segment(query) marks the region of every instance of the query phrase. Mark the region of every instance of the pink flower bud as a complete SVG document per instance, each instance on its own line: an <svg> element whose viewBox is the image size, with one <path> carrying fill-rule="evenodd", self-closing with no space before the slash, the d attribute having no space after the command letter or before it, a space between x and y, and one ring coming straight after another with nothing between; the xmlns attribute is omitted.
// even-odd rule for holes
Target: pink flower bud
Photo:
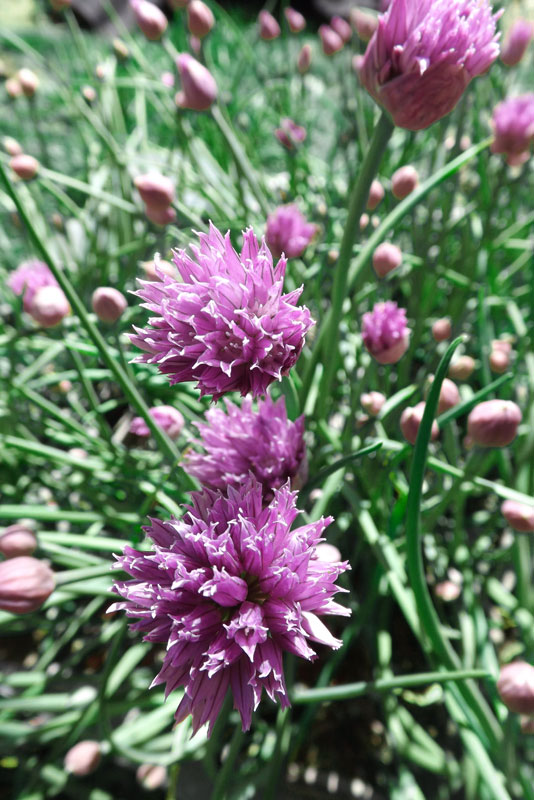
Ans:
<svg viewBox="0 0 534 800"><path fill-rule="evenodd" d="M534 507L512 500L506 500L501 507L502 514L513 529L519 532L527 533L534 532Z"/></svg>
<svg viewBox="0 0 534 800"><path fill-rule="evenodd" d="M165 784L167 777L167 770L161 765L143 764L138 767L136 774L136 779L146 790L151 791L160 788Z"/></svg>
<svg viewBox="0 0 534 800"><path fill-rule="evenodd" d="M3 146L6 152L11 156L16 156L22 154L22 148L18 141L11 137L7 136L3 140Z"/></svg>
<svg viewBox="0 0 534 800"><path fill-rule="evenodd" d="M19 154L10 159L9 165L16 175L23 180L30 180L35 177L35 176L39 170L40 166L39 162L33 156L25 154Z"/></svg>
<svg viewBox="0 0 534 800"><path fill-rule="evenodd" d="M169 224L174 221L176 214L175 210L171 207L162 208L158 206L146 205L145 209L145 213L148 219L155 224L162 226Z"/></svg>
<svg viewBox="0 0 534 800"><path fill-rule="evenodd" d="M452 327L451 322L449 318L442 318L435 321L432 326L432 335L436 342L446 341L450 338L452 331Z"/></svg>
<svg viewBox="0 0 534 800"><path fill-rule="evenodd" d="M180 107L200 111L209 109L217 97L217 85L211 73L188 53L181 53L176 59L176 64L179 72L183 90L176 95L175 102Z"/></svg>
<svg viewBox="0 0 534 800"><path fill-rule="evenodd" d="M94 88L88 85L82 87L81 91L83 96L87 103L91 104L95 101L97 96L96 92Z"/></svg>
<svg viewBox="0 0 534 800"><path fill-rule="evenodd" d="M371 14L356 8L350 10L350 18L351 24L358 36L362 41L367 42L371 39L378 26L378 18Z"/></svg>
<svg viewBox="0 0 534 800"><path fill-rule="evenodd" d="M159 427L164 430L171 439L178 439L184 426L184 419L181 413L173 407L164 405L151 408L149 411L150 416ZM129 432L140 437L147 438L151 436L151 432L143 417L134 417L131 422Z"/></svg>
<svg viewBox="0 0 534 800"><path fill-rule="evenodd" d="M360 72L363 65L364 58L361 54L357 54L353 56L351 63L352 69L358 78L360 77Z"/></svg>
<svg viewBox="0 0 534 800"><path fill-rule="evenodd" d="M59 286L49 285L38 289L32 299L29 305L28 312L37 323L46 328L53 327L59 324L70 312L70 306L65 295Z"/></svg>
<svg viewBox="0 0 534 800"><path fill-rule="evenodd" d="M521 18L516 20L509 30L501 50L501 59L504 64L509 67L517 65L522 60L528 46L534 35L534 25L526 20Z"/></svg>
<svg viewBox="0 0 534 800"><path fill-rule="evenodd" d="M323 51L325 55L330 56L343 49L344 45L343 39L329 26L324 24L319 27L319 33L321 40Z"/></svg>
<svg viewBox="0 0 534 800"><path fill-rule="evenodd" d="M16 99L22 95L22 87L19 81L16 77L11 77L6 80L4 85L6 92L11 99Z"/></svg>
<svg viewBox="0 0 534 800"><path fill-rule="evenodd" d="M400 199L404 198L413 192L418 185L419 181L418 173L414 167L409 165L400 168L392 175L392 192L395 198Z"/></svg>
<svg viewBox="0 0 534 800"><path fill-rule="evenodd" d="M352 29L350 24L343 18L339 16L333 16L330 21L330 25L331 29L335 31L344 43L348 43L352 37Z"/></svg>
<svg viewBox="0 0 534 800"><path fill-rule="evenodd" d="M468 380L475 368L475 360L471 357L467 355L460 356L450 364L449 371L449 376L456 380Z"/></svg>
<svg viewBox="0 0 534 800"><path fill-rule="evenodd" d="M438 402L437 413L439 415L451 409L460 403L461 398L457 387L453 381L447 378L445 378L442 383ZM426 394L427 396L434 378L430 375L426 390Z"/></svg>
<svg viewBox="0 0 534 800"><path fill-rule="evenodd" d="M5 529L0 536L0 553L6 558L12 558L20 556L29 556L34 552L37 547L37 540L32 530L21 524L13 524Z"/></svg>
<svg viewBox="0 0 534 800"><path fill-rule="evenodd" d="M259 37L265 40L272 40L276 38L280 35L281 31L280 27L276 19L266 10L260 11L258 16L259 26Z"/></svg>
<svg viewBox="0 0 534 800"><path fill-rule="evenodd" d="M457 599L461 593L461 586L453 581L447 580L435 585L434 590L435 595L446 602L451 602Z"/></svg>
<svg viewBox="0 0 534 800"><path fill-rule="evenodd" d="M426 405L423 401L412 407L407 407L403 412L401 416L400 423L401 431L405 439L413 445L415 445L419 429ZM435 420L433 420L431 432L431 440L434 441L439 435L439 429Z"/></svg>
<svg viewBox="0 0 534 800"><path fill-rule="evenodd" d="M501 447L506 446L512 442L516 436L518 427L522 419L522 414L517 404L511 401L497 400L490 400L478 404L470 413L468 419L468 435L476 445L487 447Z"/></svg>
<svg viewBox="0 0 534 800"><path fill-rule="evenodd" d="M369 193L367 204L367 209L372 211L378 206L384 197L385 192L383 187L379 180L373 180L370 188Z"/></svg>
<svg viewBox="0 0 534 800"><path fill-rule="evenodd" d="M331 544L326 542L320 542L315 549L315 554L316 558L323 562L334 563L341 561L342 557L338 548Z"/></svg>
<svg viewBox="0 0 534 800"><path fill-rule="evenodd" d="M298 70L301 74L305 74L310 69L312 58L312 49L310 44L306 42L303 46L299 54L297 62L297 66Z"/></svg>
<svg viewBox="0 0 534 800"><path fill-rule="evenodd" d="M32 612L38 609L53 592L55 585L55 579L54 574L47 564L35 558L28 556L19 556L0 563L0 609L16 614L23 614Z"/></svg>
<svg viewBox="0 0 534 800"><path fill-rule="evenodd" d="M494 349L490 354L489 359L489 363L491 371L500 374L506 372L510 365L510 355L503 350L499 349Z"/></svg>
<svg viewBox="0 0 534 800"><path fill-rule="evenodd" d="M304 16L298 11L288 6L284 11L286 19L288 23L291 32L296 34L300 32L305 29L306 25L306 21Z"/></svg>
<svg viewBox="0 0 534 800"><path fill-rule="evenodd" d="M127 307L127 301L124 295L119 291L112 287L99 287L94 292L92 296L92 307L94 312L101 321L108 323L114 323L121 317Z"/></svg>
<svg viewBox="0 0 534 800"><path fill-rule="evenodd" d="M144 203L153 207L164 209L173 203L174 199L174 184L171 179L156 172L152 172L135 178L134 183Z"/></svg>
<svg viewBox="0 0 534 800"><path fill-rule="evenodd" d="M173 88L175 84L175 77L173 73L169 71L163 71L160 76L161 83L168 88Z"/></svg>
<svg viewBox="0 0 534 800"><path fill-rule="evenodd" d="M33 97L39 86L40 82L38 77L31 69L23 68L17 73L17 77L22 89L22 91L26 97Z"/></svg>
<svg viewBox="0 0 534 800"><path fill-rule="evenodd" d="M201 54L202 47L202 43L200 39L190 34L189 39L189 44L191 51L197 55Z"/></svg>
<svg viewBox="0 0 534 800"><path fill-rule="evenodd" d="M78 743L71 748L67 753L64 760L65 772L81 777L89 774L95 771L99 764L101 757L101 748L99 742L92 740L86 740Z"/></svg>
<svg viewBox="0 0 534 800"><path fill-rule="evenodd" d="M359 223L360 230L363 231L368 227L370 221L369 214L365 213L361 215Z"/></svg>
<svg viewBox="0 0 534 800"><path fill-rule="evenodd" d="M534 714L534 667L523 661L517 661L508 664L502 667L500 673L497 683L497 690L502 701L510 711L522 714Z"/></svg>
<svg viewBox="0 0 534 800"><path fill-rule="evenodd" d="M402 262L402 252L397 246L387 242L382 242L375 250L372 257L373 267L378 277L382 278L395 269L399 267Z"/></svg>
<svg viewBox="0 0 534 800"><path fill-rule="evenodd" d="M512 342L508 339L499 339L497 340L492 340L491 345L492 350L502 352L509 356L512 350Z"/></svg>
<svg viewBox="0 0 534 800"><path fill-rule="evenodd" d="M365 411L371 416L376 417L380 412L386 400L385 395L377 391L371 391L371 392L362 394L360 398L360 402Z"/></svg>
<svg viewBox="0 0 534 800"><path fill-rule="evenodd" d="M190 33L197 38L201 39L208 35L215 23L215 18L210 8L201 0L192 0L187 7L187 20Z"/></svg>
<svg viewBox="0 0 534 800"><path fill-rule="evenodd" d="M161 39L167 27L167 19L164 13L154 4L146 0L130 0L130 5L132 9L137 23L140 29L147 39L151 41L156 41Z"/></svg>
<svg viewBox="0 0 534 800"><path fill-rule="evenodd" d="M176 267L168 261L160 259L157 253L155 259L152 261L141 262L141 266L144 268L146 278L151 281L155 281L162 280L161 273L168 275L178 280L179 279Z"/></svg>

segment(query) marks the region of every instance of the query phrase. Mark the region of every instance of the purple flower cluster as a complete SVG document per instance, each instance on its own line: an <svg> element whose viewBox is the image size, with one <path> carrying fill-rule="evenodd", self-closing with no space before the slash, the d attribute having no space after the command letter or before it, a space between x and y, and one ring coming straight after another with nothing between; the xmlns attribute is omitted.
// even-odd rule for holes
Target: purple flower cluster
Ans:
<svg viewBox="0 0 534 800"><path fill-rule="evenodd" d="M286 375L297 360L303 347L305 335L314 324L307 308L296 305L303 288L282 295L286 261L283 257L274 268L272 256L264 241L260 246L251 228L243 234L244 242L240 255L231 246L229 234L224 236L211 224L209 234L199 234L200 246L191 246L193 259L184 250L174 251L174 260L183 281L162 274L160 282L141 282L142 287L137 293L145 302L145 306L154 316L149 319L150 328L137 330L131 341L146 352L135 361L158 364L160 371L170 376L170 383L197 380L201 395L212 395L215 401L230 391L240 391L243 396L250 393L254 396L263 395L270 384Z"/></svg>
<svg viewBox="0 0 534 800"><path fill-rule="evenodd" d="M381 364L389 364L396 363L405 353L409 343L409 330L407 326L405 309L399 308L395 302L390 301L376 303L372 311L364 314L362 321L362 337L364 345L371 355Z"/></svg>
<svg viewBox="0 0 534 800"><path fill-rule="evenodd" d="M495 137L491 147L492 152L505 154L510 165L519 165L528 159L534 139L534 92L522 95L508 98L497 105L493 113L492 121Z"/></svg>
<svg viewBox="0 0 534 800"><path fill-rule="evenodd" d="M363 84L376 101L390 113L396 125L412 130L426 128L447 114L454 108L471 79L485 72L499 55L499 48L496 22L500 14L493 14L491 3L486 0L392 0L385 14L379 18L378 27L368 46L359 75Z"/></svg>
<svg viewBox="0 0 534 800"><path fill-rule="evenodd" d="M347 562L328 562L318 558L316 549L324 530L332 520L328 518L291 530L297 514L296 496L287 485L276 491L270 504L264 508L261 486L252 479L240 492L228 487L227 496L207 490L195 494L182 520L154 521L145 530L156 546L150 554L127 547L116 564L133 578L128 581L116 581L113 590L124 599L112 605L110 611L124 610L128 616L137 619L131 629L144 632L145 641L166 643L166 652L162 668L152 685L166 683L166 695L181 686L186 690L175 714L178 723L192 713L194 731L207 722L210 734L228 689L233 690L234 706L240 713L243 729L248 729L264 688L270 698L285 707L289 706L281 658L285 651L312 661L317 656L310 644L316 642L338 649L342 642L332 636L320 618L325 614L350 615L350 611L331 599L339 589L334 582L348 567Z"/></svg>
<svg viewBox="0 0 534 800"><path fill-rule="evenodd" d="M294 423L287 419L284 397L275 402L267 395L265 399L258 402L258 411L253 411L251 399L245 399L240 408L226 400L226 412L220 408L212 409L206 413L207 422L196 424L201 437L201 441L195 443L203 448L204 452L188 452L183 466L189 474L195 477L205 488L224 490L229 486L239 489L251 473L262 486L264 502L272 499L274 490L279 488L290 479L294 488L298 488L304 483L307 476L307 464L304 440L304 417L299 417Z"/></svg>
<svg viewBox="0 0 534 800"><path fill-rule="evenodd" d="M296 204L289 204L278 208L268 216L265 236L268 247L275 258L279 258L283 254L288 258L299 257L303 253L315 234L317 229L316 225L308 222Z"/></svg>

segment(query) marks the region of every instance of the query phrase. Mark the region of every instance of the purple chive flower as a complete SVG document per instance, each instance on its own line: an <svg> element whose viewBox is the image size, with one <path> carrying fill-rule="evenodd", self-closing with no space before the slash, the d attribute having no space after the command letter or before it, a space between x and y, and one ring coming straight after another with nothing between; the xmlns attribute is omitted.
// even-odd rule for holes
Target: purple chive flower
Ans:
<svg viewBox="0 0 534 800"><path fill-rule="evenodd" d="M505 154L510 165L519 165L528 159L534 138L534 92L522 95L508 98L497 105L493 113L492 122L495 138L491 146L492 152Z"/></svg>
<svg viewBox="0 0 534 800"><path fill-rule="evenodd" d="M23 294L23 309L30 314L33 307L33 302L35 295L39 289L50 286L58 287L57 282L46 263L38 260L28 260L21 263L10 275L7 281L8 285L17 296Z"/></svg>
<svg viewBox="0 0 534 800"><path fill-rule="evenodd" d="M376 303L372 311L364 314L362 324L362 337L364 345L371 355L381 364L388 364L397 363L407 350L409 343L409 330L406 323L406 310L398 307L396 303L392 301Z"/></svg>
<svg viewBox="0 0 534 800"><path fill-rule="evenodd" d="M165 431L170 438L174 440L178 438L184 426L184 419L181 413L172 406L165 405L153 407L149 411L149 415L159 427ZM151 436L151 432L143 417L133 417L128 432L140 437L147 438Z"/></svg>
<svg viewBox="0 0 534 800"><path fill-rule="evenodd" d="M287 149L292 150L306 140L307 133L305 128L296 124L292 119L288 118L281 119L280 127L275 130L275 135L279 142L287 148Z"/></svg>
<svg viewBox="0 0 534 800"><path fill-rule="evenodd" d="M137 362L156 363L162 373L169 375L171 384L195 380L202 395L212 395L215 401L228 392L240 390L241 394L263 395L270 384L286 375L297 360L303 347L305 335L314 323L307 308L296 306L302 287L288 294L281 294L287 261L282 257L274 268L272 255L263 241L260 247L252 228L243 233L244 244L240 255L232 248L229 233L224 237L211 223L209 234L199 234L200 246L191 246L193 259L183 250L174 251L174 261L180 273L182 282L163 274L160 281L150 282L140 281L142 287L137 293L145 302L145 307L154 315L148 320L151 327L137 329L130 339L146 353L136 358Z"/></svg>
<svg viewBox="0 0 534 800"><path fill-rule="evenodd" d="M267 244L274 257L279 258L283 253L287 258L300 257L317 231L316 224L308 223L296 204L291 204L278 207L273 213L268 216L265 236Z"/></svg>
<svg viewBox="0 0 534 800"><path fill-rule="evenodd" d="M251 473L261 485L265 502L271 500L274 491L291 479L293 488L301 488L307 476L307 463L304 439L304 416L299 417L295 422L288 420L283 396L276 403L267 395L265 399L258 402L258 411L253 411L251 399L244 399L241 408L226 400L226 412L221 408L210 409L206 414L207 422L196 423L201 439L195 443L203 448L203 453L188 451L183 465L185 470L199 481L205 488L226 490L229 485L237 489L244 484Z"/></svg>
<svg viewBox="0 0 534 800"><path fill-rule="evenodd" d="M145 641L166 643L164 663L152 685L166 684L166 695L181 686L186 690L174 716L179 723L192 713L194 733L207 722L209 736L228 689L232 691L235 708L239 711L244 731L250 727L252 714L260 702L263 689L284 708L289 706L281 659L285 650L311 661L317 657L310 644L316 642L338 649L342 642L333 637L319 617L326 614L350 616L350 611L331 599L339 589L334 582L348 567L347 562L330 563L318 558L316 548L331 517L290 530L298 512L295 506L297 494L286 486L276 491L272 502L264 509L261 486L252 480L237 491L229 486L227 495L207 490L193 494L193 503L181 520L162 521L155 519L145 530L156 546L153 552L138 552L127 545L117 564L134 579L115 582L114 591L125 599L112 604L110 611L125 610L128 617L138 618L131 630L143 631Z"/></svg>
<svg viewBox="0 0 534 800"><path fill-rule="evenodd" d="M392 117L395 125L412 130L424 129L450 112L456 105L471 79L485 72L499 55L498 36L496 32L496 22L502 12L493 15L490 0L392 0L386 13L379 17L378 27L367 48L360 76L363 85L374 98Z"/></svg>

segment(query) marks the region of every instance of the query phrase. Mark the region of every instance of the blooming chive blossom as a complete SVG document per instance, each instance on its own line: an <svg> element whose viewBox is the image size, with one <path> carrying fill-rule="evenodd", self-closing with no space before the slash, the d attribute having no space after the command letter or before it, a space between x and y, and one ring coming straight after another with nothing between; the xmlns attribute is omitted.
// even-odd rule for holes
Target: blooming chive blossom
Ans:
<svg viewBox="0 0 534 800"><path fill-rule="evenodd" d="M509 165L519 165L528 159L534 139L534 93L529 93L519 96L508 98L497 105L493 113L492 122L495 138L491 146L492 153L505 153Z"/></svg>
<svg viewBox="0 0 534 800"><path fill-rule="evenodd" d="M341 645L319 618L324 614L349 615L350 611L333 600L338 576L348 568L347 562L329 563L316 557L316 547L332 518L322 519L291 531L291 526L297 516L296 495L286 486L276 491L272 502L263 509L261 486L253 480L238 491L229 486L227 495L206 490L192 495L193 503L181 520L162 521L155 519L145 530L157 547L153 552L139 552L127 546L117 565L134 579L115 582L114 591L125 599L112 605L110 611L126 610L127 616L139 619L130 628L144 633L145 641L167 643L163 666L152 685L166 684L166 695L182 685L186 691L174 716L179 723L192 713L194 732L209 722L208 736L230 688L245 731L250 728L252 713L259 704L263 690L283 707L289 706L282 665L284 650L312 661L317 656L310 644L317 641L337 650Z"/></svg>
<svg viewBox="0 0 534 800"><path fill-rule="evenodd" d="M158 282L140 282L142 287L137 293L145 302L145 307L154 315L148 320L151 327L137 330L131 341L146 352L135 361L157 364L161 372L170 376L171 384L196 380L202 395L212 395L215 401L229 391L240 391L243 396L251 392L253 396L263 395L270 384L288 374L300 355L305 335L314 324L307 308L295 305L303 288L282 295L286 259L282 257L274 268L271 253L263 241L260 247L252 228L243 233L244 244L240 256L232 247L229 234L224 237L211 223L209 234L199 234L200 246L191 246L193 259L183 250L174 251L174 259L183 283L164 274Z"/></svg>
<svg viewBox="0 0 534 800"><path fill-rule="evenodd" d="M406 323L406 309L399 308L395 302L389 301L376 303L372 311L364 314L362 321L362 337L364 345L371 355L381 364L389 364L396 363L407 350L409 342L409 330Z"/></svg>
<svg viewBox="0 0 534 800"><path fill-rule="evenodd" d="M35 295L39 289L49 286L58 286L57 282L46 263L33 259L22 262L10 275L7 281L8 285L17 296L23 294L23 307L26 312L30 313Z"/></svg>
<svg viewBox="0 0 534 800"><path fill-rule="evenodd" d="M296 204L290 204L278 208L268 216L265 236L267 244L274 257L279 257L283 254L289 258L300 257L316 233L316 224L308 223Z"/></svg>
<svg viewBox="0 0 534 800"><path fill-rule="evenodd" d="M196 423L201 439L195 443L202 447L205 452L188 451L183 468L207 488L225 490L229 485L238 488L245 483L251 473L262 486L264 500L271 500L274 490L280 488L289 479L302 485L307 473L306 451L303 437L304 431L304 417L300 417L294 422L288 420L283 396L276 403L269 396L258 402L258 411L253 411L251 399L246 398L240 408L226 400L226 411L220 408L210 409L206 415L207 422Z"/></svg>
<svg viewBox="0 0 534 800"><path fill-rule="evenodd" d="M471 79L485 72L499 55L498 36L496 32L496 22L500 14L493 14L490 0L393 0L386 13L379 17L378 27L368 46L360 75L363 84L376 101L386 109L397 126L413 130L424 129L450 112L456 105Z"/></svg>

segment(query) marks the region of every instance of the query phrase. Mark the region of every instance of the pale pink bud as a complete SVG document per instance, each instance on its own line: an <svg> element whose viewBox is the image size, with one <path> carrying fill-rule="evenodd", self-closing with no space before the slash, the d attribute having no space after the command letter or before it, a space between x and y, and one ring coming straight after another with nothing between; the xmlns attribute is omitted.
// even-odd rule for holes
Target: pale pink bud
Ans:
<svg viewBox="0 0 534 800"><path fill-rule="evenodd" d="M22 91L26 97L33 97L39 86L40 82L36 74L30 68L23 68L17 73L17 77L22 89Z"/></svg>
<svg viewBox="0 0 534 800"><path fill-rule="evenodd" d="M126 61L130 54L129 49L125 42L118 38L114 38L112 43L113 49L116 56L118 60L122 61Z"/></svg>
<svg viewBox="0 0 534 800"><path fill-rule="evenodd" d="M500 339L496 340L492 340L491 344L491 348L497 351L502 352L509 356L512 350L512 342L508 339Z"/></svg>
<svg viewBox="0 0 534 800"><path fill-rule="evenodd" d="M361 215L359 223L360 230L363 231L368 227L370 221L369 214L365 213Z"/></svg>
<svg viewBox="0 0 534 800"><path fill-rule="evenodd" d="M470 413L468 419L468 435L476 445L487 447L502 447L511 443L516 436L518 427L522 419L522 414L517 404L511 401L497 400L490 400L478 404Z"/></svg>
<svg viewBox="0 0 534 800"><path fill-rule="evenodd" d="M360 75L360 72L362 68L364 60L364 56L360 55L361 54L357 54L353 56L351 63L352 69L359 79Z"/></svg>
<svg viewBox="0 0 534 800"><path fill-rule="evenodd" d="M494 349L490 354L489 359L489 363L491 371L500 374L506 372L510 365L510 355L503 350L499 349Z"/></svg>
<svg viewBox="0 0 534 800"><path fill-rule="evenodd" d="M163 273L172 277L178 280L178 274L175 266L171 262L160 259L157 254L153 261L140 262L143 268L147 279L151 281L155 281L162 280L159 273Z"/></svg>
<svg viewBox="0 0 534 800"><path fill-rule="evenodd" d="M70 312L70 306L65 295L59 286L49 285L38 289L32 299L29 307L28 312L37 323L46 328L53 327L59 324Z"/></svg>
<svg viewBox="0 0 534 800"><path fill-rule="evenodd" d="M475 360L471 357L467 355L460 356L450 364L449 371L450 377L456 380L467 380L472 374L475 368Z"/></svg>
<svg viewBox="0 0 534 800"><path fill-rule="evenodd" d="M450 338L452 331L452 327L451 322L449 318L442 318L435 321L432 326L432 335L436 342L446 341Z"/></svg>
<svg viewBox="0 0 534 800"><path fill-rule="evenodd" d="M298 33L305 29L306 25L306 21L304 16L298 11L290 7L287 7L284 12L287 21L291 32L294 33Z"/></svg>
<svg viewBox="0 0 534 800"><path fill-rule="evenodd" d="M97 64L95 68L95 76L99 81L103 81L106 79L108 71L107 70L105 65L103 64Z"/></svg>
<svg viewBox="0 0 534 800"><path fill-rule="evenodd" d="M310 43L305 43L300 51L297 62L297 66L298 70L301 74L305 74L310 68L312 59L312 49Z"/></svg>
<svg viewBox="0 0 534 800"><path fill-rule="evenodd" d="M330 26L338 35L344 43L348 43L352 37L352 29L350 24L343 18L339 16L333 16L330 21Z"/></svg>
<svg viewBox="0 0 534 800"><path fill-rule="evenodd" d="M336 563L342 560L341 553L337 547L327 542L320 542L315 549L315 557L321 561L329 563Z"/></svg>
<svg viewBox="0 0 534 800"><path fill-rule="evenodd" d="M38 609L53 592L55 585L55 575L47 564L28 555L12 558L0 563L0 609L16 614L23 614L32 612Z"/></svg>
<svg viewBox="0 0 534 800"><path fill-rule="evenodd" d="M259 37L265 40L272 40L276 38L280 35L281 31L280 27L276 19L266 10L260 11L258 16L259 26Z"/></svg>
<svg viewBox="0 0 534 800"><path fill-rule="evenodd" d="M328 25L323 24L319 28L319 33L321 40L323 51L325 55L330 56L343 49L344 45L343 39Z"/></svg>
<svg viewBox="0 0 534 800"><path fill-rule="evenodd" d="M387 242L382 242L375 250L372 257L373 267L378 277L382 278L395 269L399 267L402 262L402 252L397 246Z"/></svg>
<svg viewBox="0 0 534 800"><path fill-rule="evenodd" d="M392 192L395 198L402 199L409 195L418 186L419 180L418 174L415 168L409 164L396 170L392 177Z"/></svg>
<svg viewBox="0 0 534 800"><path fill-rule="evenodd" d="M405 439L413 445L415 445L419 429L425 409L425 403L421 402L413 407L407 407L403 412L401 416L400 423L401 431ZM439 429L435 420L433 420L431 431L431 440L434 441L439 436Z"/></svg>
<svg viewBox="0 0 534 800"><path fill-rule="evenodd" d="M121 317L127 307L127 301L124 295L119 291L112 287L99 287L94 292L92 296L92 307L94 312L101 321L108 323L114 323Z"/></svg>
<svg viewBox="0 0 534 800"><path fill-rule="evenodd" d="M28 556L32 554L37 547L37 540L32 530L21 524L13 524L5 529L0 536L0 553L6 558L12 558L20 556Z"/></svg>
<svg viewBox="0 0 534 800"><path fill-rule="evenodd" d="M510 711L522 714L534 714L534 667L523 661L517 661L508 664L502 667L500 673L497 683L497 690L502 701Z"/></svg>
<svg viewBox="0 0 534 800"><path fill-rule="evenodd" d="M150 221L160 226L164 226L173 222L176 216L175 210L171 207L160 208L159 206L145 205L145 214Z"/></svg>
<svg viewBox="0 0 534 800"><path fill-rule="evenodd" d="M449 580L446 580L435 585L434 590L435 595L446 602L451 602L457 599L461 592L461 586L454 582Z"/></svg>
<svg viewBox="0 0 534 800"><path fill-rule="evenodd" d="M522 59L530 42L534 35L534 25L526 20L521 18L515 21L508 32L501 50L501 59L504 64L509 67L517 65Z"/></svg>
<svg viewBox="0 0 534 800"><path fill-rule="evenodd" d="M377 391L371 391L371 392L362 394L360 398L360 402L365 411L371 416L376 417L380 412L386 400L385 395Z"/></svg>
<svg viewBox="0 0 534 800"><path fill-rule="evenodd" d="M148 410L151 417L158 426L165 431L170 438L174 440L179 437L184 426L184 419L181 413L175 407L163 405L165 406L157 406ZM151 436L151 431L143 417L135 417L131 420L129 431L130 433L143 438L147 438Z"/></svg>
<svg viewBox="0 0 534 800"><path fill-rule="evenodd" d="M161 83L168 88L173 88L175 84L175 77L173 73L169 71L163 71L160 76Z"/></svg>
<svg viewBox="0 0 534 800"><path fill-rule="evenodd" d="M442 383L438 402L437 413L439 415L451 409L460 403L461 398L456 384L452 380L445 378ZM426 393L427 395L433 380L433 375L429 379Z"/></svg>
<svg viewBox="0 0 534 800"><path fill-rule="evenodd" d="M9 165L16 175L23 180L30 180L35 177L35 176L39 170L40 166L39 162L33 156L25 154L20 154L15 156L9 161Z"/></svg>
<svg viewBox="0 0 534 800"><path fill-rule="evenodd" d="M5 88L6 92L11 99L16 99L22 95L22 87L19 81L16 77L9 77L5 82Z"/></svg>
<svg viewBox="0 0 534 800"><path fill-rule="evenodd" d="M201 39L208 35L215 23L215 18L210 8L201 0L192 0L187 7L187 18L189 31L194 36Z"/></svg>
<svg viewBox="0 0 534 800"><path fill-rule="evenodd" d="M167 777L167 771L163 765L141 764L136 771L136 776L137 780L146 790L151 791L160 788L165 784Z"/></svg>
<svg viewBox="0 0 534 800"><path fill-rule="evenodd" d="M371 39L378 26L378 18L371 14L356 8L350 10L350 21L352 26L361 40L367 42Z"/></svg>
<svg viewBox="0 0 534 800"><path fill-rule="evenodd" d="M3 140L3 146L6 152L11 156L16 156L22 154L22 148L18 141L11 137L7 136Z"/></svg>
<svg viewBox="0 0 534 800"><path fill-rule="evenodd" d="M156 41L161 39L167 27L167 19L164 13L154 4L146 0L130 0L130 5L132 9L137 23L140 29L147 39L151 41Z"/></svg>
<svg viewBox="0 0 534 800"><path fill-rule="evenodd" d="M191 51L198 55L201 53L202 47L202 43L200 39L190 34L189 39L189 44Z"/></svg>
<svg viewBox="0 0 534 800"><path fill-rule="evenodd" d="M134 183L144 203L155 208L165 208L172 204L174 200L174 184L171 179L155 172L135 177Z"/></svg>
<svg viewBox="0 0 534 800"><path fill-rule="evenodd" d="M67 753L64 760L64 767L66 772L80 777L90 774L95 771L99 764L101 757L101 748L99 742L92 740L84 740L73 746Z"/></svg>
<svg viewBox="0 0 534 800"><path fill-rule="evenodd" d="M534 532L534 507L511 500L506 500L501 507L501 512L507 521L513 529L519 532L527 533Z"/></svg>
<svg viewBox="0 0 534 800"><path fill-rule="evenodd" d="M180 76L182 87L182 91L176 95L175 102L180 107L200 111L209 109L217 97L217 85L211 73L201 64L188 53L181 53L176 59L176 63Z"/></svg>
<svg viewBox="0 0 534 800"><path fill-rule="evenodd" d="M82 95L87 103L91 104L95 101L97 96L94 88L88 85L81 88Z"/></svg>
<svg viewBox="0 0 534 800"><path fill-rule="evenodd" d="M367 204L367 209L374 210L380 203L384 197L385 192L383 187L379 180L373 180L370 188L369 193Z"/></svg>

